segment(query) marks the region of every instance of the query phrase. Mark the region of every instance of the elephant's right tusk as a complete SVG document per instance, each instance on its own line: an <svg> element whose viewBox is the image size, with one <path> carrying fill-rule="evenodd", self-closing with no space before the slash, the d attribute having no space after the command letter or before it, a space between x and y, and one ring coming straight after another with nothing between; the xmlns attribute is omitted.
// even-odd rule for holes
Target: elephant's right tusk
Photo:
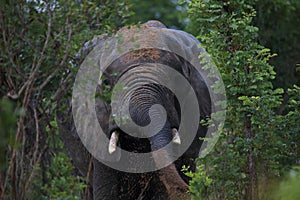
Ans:
<svg viewBox="0 0 300 200"><path fill-rule="evenodd" d="M116 131L114 131L111 136L109 143L109 149L108 147L109 154L111 154L115 152L117 148L117 144L119 137L119 133Z"/></svg>
<svg viewBox="0 0 300 200"><path fill-rule="evenodd" d="M173 128L172 131L173 137L173 141L172 139L173 143L180 144L181 144L181 141L180 136L176 128Z"/></svg>

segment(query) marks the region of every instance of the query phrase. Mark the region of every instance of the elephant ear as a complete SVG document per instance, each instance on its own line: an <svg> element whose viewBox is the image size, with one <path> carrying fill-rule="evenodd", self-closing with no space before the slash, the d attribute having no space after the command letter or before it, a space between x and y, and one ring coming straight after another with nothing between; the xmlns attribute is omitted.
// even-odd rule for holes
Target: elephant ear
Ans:
<svg viewBox="0 0 300 200"><path fill-rule="evenodd" d="M102 34L85 43L83 46L76 55L75 58L81 60L85 58L93 49L95 46L104 44L105 40L110 37L107 35L109 34Z"/></svg>
<svg viewBox="0 0 300 200"><path fill-rule="evenodd" d="M87 176L89 169L89 164L91 157L89 153L83 145L78 135L77 136L76 128L74 124L70 99L62 99L57 102L56 118L61 138L63 142L64 146L67 151L68 155L71 157L74 164L81 174L83 176Z"/></svg>
<svg viewBox="0 0 300 200"><path fill-rule="evenodd" d="M63 90L60 91L55 99L57 100L56 113L56 117L60 135L68 154L71 157L74 164L79 171L83 176L86 176L89 170L90 162L92 158L91 154L87 151L85 147L82 143L80 138L77 133L72 114L71 97L70 91L72 90L73 82L71 81L75 79L75 74L69 73L70 77L67 77L64 81ZM92 51L95 46L103 44L108 37L108 34L102 34L85 43L76 55L75 58L77 60L79 65L86 56ZM96 108L101 114L98 119L99 121L107 112L107 106L105 103L98 101L96 105ZM104 124L103 121L102 119L102 124Z"/></svg>

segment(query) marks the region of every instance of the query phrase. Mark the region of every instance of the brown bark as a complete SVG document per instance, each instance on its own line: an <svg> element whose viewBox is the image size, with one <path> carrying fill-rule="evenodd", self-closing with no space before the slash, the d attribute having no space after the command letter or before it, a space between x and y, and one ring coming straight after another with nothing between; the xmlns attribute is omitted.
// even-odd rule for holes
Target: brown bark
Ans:
<svg viewBox="0 0 300 200"><path fill-rule="evenodd" d="M257 176L255 159L253 155L253 148L251 147L248 152L247 157L247 165L248 181L248 185L246 189L245 195L245 199L248 200L257 200L258 198ZM253 139L255 134L251 127L251 119L249 116L245 116L244 123L244 135L245 139Z"/></svg>

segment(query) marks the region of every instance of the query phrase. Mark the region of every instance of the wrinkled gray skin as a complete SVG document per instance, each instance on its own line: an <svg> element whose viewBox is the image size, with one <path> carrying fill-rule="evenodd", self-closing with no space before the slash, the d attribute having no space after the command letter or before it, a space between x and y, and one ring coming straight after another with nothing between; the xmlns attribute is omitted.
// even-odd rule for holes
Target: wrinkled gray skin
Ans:
<svg viewBox="0 0 300 200"><path fill-rule="evenodd" d="M207 130L205 127L199 126L198 132L193 142L188 150L177 160L172 164L160 170L153 172L139 174L135 174L120 172L108 167L95 159L93 159L82 144L76 132L72 116L72 110L69 97L66 90L65 98L61 98L58 102L57 117L59 128L65 146L75 165L83 176L87 176L90 161L92 158L92 167L90 173L90 179L92 186L93 199L106 200L115 200L119 199L126 200L141 199L139 200L180 199L190 199L186 193L188 189L187 185L189 180L181 171L183 165L190 166L190 170L195 170L195 165L194 160L198 155L201 145L201 141L197 138L205 136ZM162 130L154 136L149 138L141 139L134 138L121 131L115 123L110 120L111 110L109 103L96 98L96 109L98 120L102 128L109 138L113 131L118 130L120 133L119 147L128 151L143 152L148 152L159 149L169 143L172 138L171 128L178 128L180 121L180 107L173 93L167 89L157 85L144 85L146 86L137 90L130 104L130 112L132 120L139 125L143 126L148 124L150 119L148 113L150 107L154 104L161 104L166 110L168 115L166 124ZM143 63L159 63L171 66L179 72L183 73L181 69L183 65L189 68L189 74L185 75L189 82L193 87L197 96L202 120L210 115L211 104L208 90L203 79L200 74L180 57L169 52L160 51L162 52L153 52L159 54L159 62L156 58L147 56L149 52L145 54L142 53L131 60L118 59L112 63L105 73L105 79L102 83L113 86L119 77L110 75L120 67L125 68L138 67ZM92 49L93 45L97 44L97 40L102 40L106 36L102 36L85 45L80 57L84 56ZM165 27L160 22L154 21L150 21L145 25L160 28ZM96 89L101 93L103 88ZM144 69L140 66L141 74ZM122 163L122 156L119 162Z"/></svg>

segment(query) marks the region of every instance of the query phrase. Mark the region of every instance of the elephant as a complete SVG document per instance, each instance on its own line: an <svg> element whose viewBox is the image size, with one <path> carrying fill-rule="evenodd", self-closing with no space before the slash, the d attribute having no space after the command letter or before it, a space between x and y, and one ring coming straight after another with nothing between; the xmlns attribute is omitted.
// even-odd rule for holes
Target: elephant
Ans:
<svg viewBox="0 0 300 200"><path fill-rule="evenodd" d="M108 146L102 149L108 156L117 154L117 147L127 152L144 153L151 153L151 162L155 165L163 159L168 160L177 147L184 143L188 133L180 133L180 125L183 120L182 110L183 106L172 90L165 86L154 82L146 83L140 83L141 87L135 89L128 100L129 114L132 121L140 127L145 127L150 123L154 124L163 121L161 118L162 112L155 110L153 105L161 105L166 115L165 122L156 134L145 137L135 137L120 128L120 122L116 122L113 113L111 97L103 96L105 92L110 94L113 88L126 72L133 70L143 75L150 65L152 70L162 71L161 66L169 66L185 79L190 85L198 103L198 107L193 109L199 110L200 116L195 120L199 122L210 118L212 111L212 101L206 76L193 67L189 59L198 58L194 51L186 49L198 49L199 42L192 36L182 31L168 29L159 21L150 21L140 26L120 29L117 33L131 33L134 29L145 31L139 37L145 46L123 52L119 56L115 56L103 72L103 78L96 88L95 105L94 109L99 123L109 142ZM196 127L196 131L188 148L173 161L157 170L136 173L118 170L110 166L110 162L121 166L123 162L131 162L131 157L123 157L122 153L114 159L106 162L96 159L83 143L78 134L78 130L74 121L74 116L82 111L72 109L72 103L69 87L57 102L57 120L60 133L66 149L81 174L89 177L92 188L93 199L110 200L130 200L137 199L142 200L189 199L188 186L190 179L182 171L182 166L189 166L189 170L195 171L196 167L195 160L199 155L200 150L203 140L198 139L205 136L208 130L207 126L201 123ZM85 57L98 45L103 46L111 36L107 34L98 37L87 43L79 53L77 57ZM156 42L154 37L162 37L160 34L167 38L165 43L160 42L161 48L154 48L152 44ZM172 44L167 49L176 50L176 45L180 46L185 57L166 49L166 44ZM177 85L176 76L173 84L179 88L180 92L188 96L190 91ZM129 77L129 82L139 82L139 78L135 77L132 72ZM174 37L168 37L173 33L181 36L178 40ZM168 150L159 151L169 144ZM151 36L142 37L145 32ZM188 115L194 117L193 110ZM189 105L189 101L185 100L184 104ZM132 158L133 165L136 160ZM147 43L148 39L153 41ZM154 113L149 114L150 110ZM160 152L155 154L151 152ZM83 121L87 119L79 119Z"/></svg>

